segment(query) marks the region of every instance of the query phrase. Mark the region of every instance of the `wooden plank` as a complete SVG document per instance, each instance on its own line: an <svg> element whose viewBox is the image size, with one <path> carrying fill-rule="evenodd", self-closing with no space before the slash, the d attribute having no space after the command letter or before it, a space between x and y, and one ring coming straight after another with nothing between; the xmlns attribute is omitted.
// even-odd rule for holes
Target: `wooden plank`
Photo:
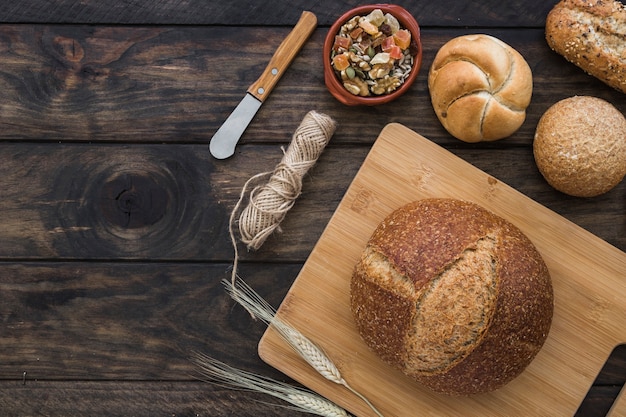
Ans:
<svg viewBox="0 0 626 417"><path fill-rule="evenodd" d="M203 382L183 381L49 381L28 379L25 385L20 382L0 381L0 406L5 417L43 416L50 417L119 416L148 417L160 416L181 417L231 417L235 415L239 417L293 417L293 411L285 408L287 404L266 395L231 390L214 386Z"/></svg>
<svg viewBox="0 0 626 417"><path fill-rule="evenodd" d="M105 3L97 0L86 0L78 3L72 0L58 0L54 2L43 2L35 0L5 0L0 5L0 20L6 22L51 23L73 23L156 24L232 25L234 21L242 25L294 25L303 9L317 13L320 25L328 26L338 17L355 5L348 2L332 2L293 0L277 0L270 5L261 2L252 4L244 0L233 0L224 3L195 0L182 2L178 0L155 0L146 5L136 1L111 0ZM545 17L552 6L551 2L536 0L525 2L517 0L508 2L492 0L483 1L473 0L464 3L452 0L446 0L438 2L416 2L404 5L418 20L423 26L482 26L486 25L532 27L542 26L545 21Z"/></svg>
<svg viewBox="0 0 626 417"><path fill-rule="evenodd" d="M4 154L2 199L0 210L4 215L1 228L0 249L4 258L68 258L81 257L106 259L115 258L150 258L158 253L170 259L205 257L215 243L214 237L225 228L226 212L212 187L207 159L194 155L193 149L181 147L176 150L157 146L140 147L82 146L20 145L14 147L3 145Z"/></svg>
<svg viewBox="0 0 626 417"><path fill-rule="evenodd" d="M266 327L263 323L253 320L246 311L236 305L224 291L221 280L229 278L228 264L94 263L0 263L0 318L3 324L0 330L0 379L21 382L25 371L29 381L46 380L136 380L192 380L198 368L189 360L194 352L200 352L241 368L273 377L281 376L258 359L256 345ZM268 302L278 306L302 264L268 265L256 264L242 266L240 272ZM0 405L5 397L0 392Z"/></svg>
<svg viewBox="0 0 626 417"><path fill-rule="evenodd" d="M614 346L626 342L626 286L623 279L626 268L626 254L606 243L504 184L500 180L480 171L424 138L400 125L394 123L384 129L282 304L277 315L307 335L338 364L348 383L375 404L384 415L411 416L414 410L452 415L573 415ZM431 197L449 197L473 201L516 224L538 248L550 271L555 292L555 313L549 337L537 357L517 379L493 393L465 398L437 395L384 364L360 339L349 309L349 288L352 271L370 235L383 218L401 205L417 199ZM339 403L358 415L374 415L362 402L316 374L271 328L260 341L259 352L263 359L300 382Z"/></svg>
<svg viewBox="0 0 626 417"><path fill-rule="evenodd" d="M615 348L606 362L602 370L594 382L595 385L613 385L620 386L626 383L626 344L621 344Z"/></svg>
<svg viewBox="0 0 626 417"><path fill-rule="evenodd" d="M226 161L214 161L205 145L165 145L61 144L3 143L0 148L0 259L64 259L193 260L232 261L233 252L228 233L228 218L246 180L257 173L271 171L283 156L279 145L241 146L234 157ZM242 258L303 262L308 256L368 152L370 147L336 146L331 144L305 179L302 194L281 225L282 233L275 233L257 253L241 252ZM626 201L626 181L609 193L594 199L579 199L562 195L545 183L536 169L530 148L478 149L469 146L453 150L459 156L542 203L623 250L626 246L626 225L622 222ZM499 162L493 165L494 155Z"/></svg>
<svg viewBox="0 0 626 417"><path fill-rule="evenodd" d="M5 416L44 415L48 416L119 415L149 416L158 415L243 416L287 416L293 413L264 403L274 403L269 397L223 389L195 381L197 369L188 359L191 352L197 350L240 368L290 383L296 383L259 359L254 349L265 328L251 318L224 294L219 281L227 276L227 265L136 263L0 263L1 318L0 345L4 360L0 362L0 408ZM245 263L240 271L245 280L271 304L278 306L300 269L301 264L283 265ZM591 412L611 400L615 393L614 389L600 386L593 389L590 399ZM603 384L617 384L625 369L623 356L621 368L612 366L613 376L604 377Z"/></svg>
<svg viewBox="0 0 626 417"><path fill-rule="evenodd" d="M620 392L617 396L615 401L606 417L622 417L626 416L626 385L622 387Z"/></svg>
<svg viewBox="0 0 626 417"><path fill-rule="evenodd" d="M23 25L0 25L0 87L4 93L0 108L0 136L1 140L160 143L207 143L244 95L246 89L261 73L276 48L289 29L283 28L195 27L160 27ZM458 145L458 141L444 131L433 112L427 87L427 72L438 49L452 37L473 32L468 28L452 30L435 29L423 31L424 62L417 82L405 96L391 104L374 108L347 108L332 97L325 88L322 75L322 45L326 30L318 28L282 78L241 139L241 143L262 143L282 141L285 134L290 135L308 110L323 111L337 118L341 128L334 142L371 144L382 127L389 122L399 122L441 144ZM551 51L543 39L543 29L494 29L487 32L511 44L526 57L533 70L535 87L526 122L513 136L490 146L531 143L536 125L542 113L557 100L571 94L587 94L605 98L626 114L626 100L623 95L584 73ZM236 59L231 58L233 49L239 51Z"/></svg>
<svg viewBox="0 0 626 417"><path fill-rule="evenodd" d="M611 385L607 386L603 385L593 385L584 401L576 412L573 417L595 416L618 417L623 417L625 414L615 414L622 406L619 402L615 404L616 397L620 394L620 385ZM615 413L610 415L612 407Z"/></svg>
<svg viewBox="0 0 626 417"><path fill-rule="evenodd" d="M253 149L224 163L217 163L210 155L206 146L176 145L155 145L133 146L99 145L1 144L0 173L0 258L71 259L232 260L233 250L228 234L228 218L246 180L255 174L273 169L283 155L279 146ZM265 257L273 257L282 252L282 259L305 259L348 184L352 174L357 168L366 149L352 152L352 157L340 171L333 173L332 164L343 158L335 151L319 166L332 173L321 173L317 181L307 178L305 184L306 192L285 227L291 229L279 246L265 252ZM244 250L241 258L249 257Z"/></svg>
<svg viewBox="0 0 626 417"><path fill-rule="evenodd" d="M44 415L48 417L82 417L86 415L109 416L131 415L137 417L172 416L197 417L231 417L235 415L239 417L294 417L294 411L284 407L286 404L270 397L249 392L219 388L203 382L181 381L63 381L27 380L24 386L21 381L0 381L0 405L6 417L19 417L37 415ZM588 409L581 416L597 416L600 411L608 409L610 402L616 391L615 387L598 387Z"/></svg>
<svg viewBox="0 0 626 417"><path fill-rule="evenodd" d="M579 407L574 417L580 417L588 415L604 415L612 417L623 416L626 411L624 399L624 385L626 382L626 344L620 344L614 348L609 357L604 364L602 368Z"/></svg>

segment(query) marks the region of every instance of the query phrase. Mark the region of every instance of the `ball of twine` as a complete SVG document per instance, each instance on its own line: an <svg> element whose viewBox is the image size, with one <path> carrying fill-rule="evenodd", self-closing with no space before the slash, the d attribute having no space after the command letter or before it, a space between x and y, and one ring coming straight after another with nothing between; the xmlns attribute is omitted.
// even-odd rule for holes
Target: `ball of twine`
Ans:
<svg viewBox="0 0 626 417"><path fill-rule="evenodd" d="M280 224L301 193L303 177L316 162L336 129L336 123L330 116L311 110L304 118L294 134L291 142L284 154L282 159L273 171L258 174L250 178L244 185L239 200L231 214L230 223L231 240L235 249L235 265L233 269L233 278L236 274L237 255L237 245L234 234L235 224L241 205L247 194L249 199L248 205L241 211L238 221L238 227L241 241L246 244L248 250L258 250L273 232L280 229ZM270 176L264 184L257 185L248 193L249 187Z"/></svg>

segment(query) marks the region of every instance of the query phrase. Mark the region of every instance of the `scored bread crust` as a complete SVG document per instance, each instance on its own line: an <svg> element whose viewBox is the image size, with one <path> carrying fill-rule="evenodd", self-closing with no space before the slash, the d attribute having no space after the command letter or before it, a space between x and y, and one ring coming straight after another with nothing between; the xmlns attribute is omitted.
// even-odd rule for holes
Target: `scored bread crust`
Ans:
<svg viewBox="0 0 626 417"><path fill-rule="evenodd" d="M545 34L548 45L570 62L619 91L626 93L626 44L624 37L626 30L626 6L617 0L562 0L554 6L548 15L546 21Z"/></svg>
<svg viewBox="0 0 626 417"><path fill-rule="evenodd" d="M432 105L438 118L446 130L455 137L466 142L493 141L509 136L519 129L526 117L526 110L531 100L533 83L531 70L522 55L509 45L494 37L482 34L460 36L449 41L440 48L429 71L428 82Z"/></svg>
<svg viewBox="0 0 626 417"><path fill-rule="evenodd" d="M527 237L514 225L475 204L453 199L425 199L408 204L393 212L377 227L354 270L351 285L351 308L358 331L368 346L385 362L437 392L454 395L467 395L491 391L504 385L520 374L538 353L548 334L553 314L553 292L548 270L539 253ZM486 270L478 264L482 256L493 269L493 277L478 276ZM466 274L463 281L452 276L448 284L440 286L444 274ZM442 341L438 347L425 344L423 338ZM453 329L455 334L444 334L447 330ZM473 267L481 273L472 274Z"/></svg>

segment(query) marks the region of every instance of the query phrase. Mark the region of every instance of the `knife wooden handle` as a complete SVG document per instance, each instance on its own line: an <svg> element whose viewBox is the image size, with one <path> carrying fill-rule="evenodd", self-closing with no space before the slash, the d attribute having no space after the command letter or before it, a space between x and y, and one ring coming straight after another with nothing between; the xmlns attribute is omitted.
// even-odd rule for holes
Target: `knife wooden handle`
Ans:
<svg viewBox="0 0 626 417"><path fill-rule="evenodd" d="M304 11L296 25L288 35L281 43L272 57L266 68L259 78L246 90L262 102L270 93L278 81L306 41L315 29L317 25L317 18L315 14L308 11Z"/></svg>

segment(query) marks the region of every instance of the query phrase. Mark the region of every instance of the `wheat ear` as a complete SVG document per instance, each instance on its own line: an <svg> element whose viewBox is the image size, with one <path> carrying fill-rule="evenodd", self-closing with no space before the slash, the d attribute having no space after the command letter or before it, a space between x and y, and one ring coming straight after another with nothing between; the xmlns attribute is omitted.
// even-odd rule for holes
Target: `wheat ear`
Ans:
<svg viewBox="0 0 626 417"><path fill-rule="evenodd" d="M296 388L292 386L270 378L261 376L242 370L234 368L215 359L200 353L196 353L193 359L199 367L203 376L213 382L217 382L228 386L250 390L270 395L283 400L295 406L298 411L303 411L325 417L349 417L348 413L333 403L310 391Z"/></svg>
<svg viewBox="0 0 626 417"><path fill-rule="evenodd" d="M345 387L368 405L379 417L384 417L366 397L351 387L341 375L339 370L328 356L316 345L299 331L276 316L276 310L259 295L244 281L240 278L233 281L222 281L231 298L240 304L249 312L267 324L272 324L285 341L314 369L321 375L328 380Z"/></svg>

